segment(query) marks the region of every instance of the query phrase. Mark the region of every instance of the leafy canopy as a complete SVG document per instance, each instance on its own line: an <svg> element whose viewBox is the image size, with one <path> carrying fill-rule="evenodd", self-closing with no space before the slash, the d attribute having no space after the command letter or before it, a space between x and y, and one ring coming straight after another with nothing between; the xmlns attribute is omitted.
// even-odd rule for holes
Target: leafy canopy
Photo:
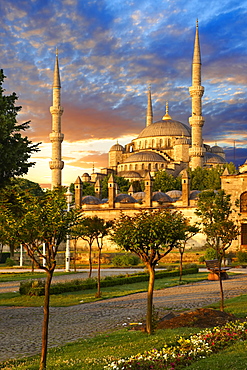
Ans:
<svg viewBox="0 0 247 370"><path fill-rule="evenodd" d="M21 110L21 106L15 106L16 101L18 98L14 92L8 96L4 95L3 83L5 78L2 68L0 71L0 186L3 186L11 177L20 176L27 173L30 167L31 167L36 163L28 161L31 156L31 154L38 151L38 144L33 144L27 137L23 137L21 133L28 129L30 121L21 124L17 124L17 113Z"/></svg>

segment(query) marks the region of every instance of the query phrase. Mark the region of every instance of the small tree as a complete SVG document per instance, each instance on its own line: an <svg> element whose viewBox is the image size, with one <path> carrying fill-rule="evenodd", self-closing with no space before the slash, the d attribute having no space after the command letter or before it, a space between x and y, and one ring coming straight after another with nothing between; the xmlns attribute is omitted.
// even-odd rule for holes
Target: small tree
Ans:
<svg viewBox="0 0 247 370"><path fill-rule="evenodd" d="M172 190L181 190L182 185L181 184L181 177L175 177L170 174L168 174L165 170L162 170L155 172L153 186L153 190L155 191L159 191L166 192Z"/></svg>
<svg viewBox="0 0 247 370"><path fill-rule="evenodd" d="M12 233L23 246L28 255L38 268L43 269L46 273L45 293L44 302L44 315L42 331L42 346L40 364L39 370L46 370L47 349L48 337L50 287L52 278L56 265L56 256L60 243L65 240L70 226L74 223L75 216L73 211L65 212L66 204L62 190L53 190L55 191L45 193L43 197L36 197L26 193L16 194L14 206L10 203L1 204L1 212L2 216L5 220L2 226L8 228L8 233ZM43 253L43 244L45 244L45 253ZM45 259L45 266L42 264Z"/></svg>
<svg viewBox="0 0 247 370"><path fill-rule="evenodd" d="M155 276L155 267L160 259L166 256L174 248L179 246L180 240L184 240L184 235L186 228L186 220L180 213L166 209L168 210L148 211L139 213L132 217L123 214L113 227L112 240L121 247L138 255L145 264L149 273L149 279L147 301L146 332L150 334L152 333L152 321L153 299L153 295Z"/></svg>
<svg viewBox="0 0 247 370"><path fill-rule="evenodd" d="M221 298L220 309L222 312L224 309L224 296L221 271L222 261L225 255L225 251L231 246L233 240L236 240L239 234L239 228L230 217L232 213L230 198L230 195L226 195L224 191L221 190L217 192L211 191L202 192L199 196L196 213L200 218L202 222L202 229L206 236L207 245L215 250L217 258L219 262L219 271L220 293Z"/></svg>

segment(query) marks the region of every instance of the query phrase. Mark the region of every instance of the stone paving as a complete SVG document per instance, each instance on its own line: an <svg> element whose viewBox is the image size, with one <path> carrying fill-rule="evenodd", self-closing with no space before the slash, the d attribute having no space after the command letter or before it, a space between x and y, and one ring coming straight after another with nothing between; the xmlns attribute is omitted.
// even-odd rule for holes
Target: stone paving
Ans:
<svg viewBox="0 0 247 370"><path fill-rule="evenodd" d="M146 293L138 293L132 295L69 307L51 307L50 312L49 341L49 347L61 345L82 338L86 338L94 335L97 333L120 328L130 322L138 322L145 316L146 306ZM32 355L40 352L41 340L41 330L43 315L43 311L42 307L0 307L0 362L12 358L19 358L28 355ZM179 286L172 287L154 292L154 304L162 313L166 313L172 310L195 309L219 300L219 282L209 281L205 281ZM223 282L224 288L225 298L228 298L247 293L247 274L241 274L232 276Z"/></svg>

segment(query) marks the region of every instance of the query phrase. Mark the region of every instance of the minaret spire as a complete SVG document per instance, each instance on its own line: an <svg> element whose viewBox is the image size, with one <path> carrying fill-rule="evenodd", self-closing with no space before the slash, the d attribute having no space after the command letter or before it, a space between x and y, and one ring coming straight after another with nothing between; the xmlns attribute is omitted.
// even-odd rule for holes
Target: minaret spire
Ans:
<svg viewBox="0 0 247 370"><path fill-rule="evenodd" d="M148 101L146 117L146 126L148 126L153 123L153 115L152 104L151 91L151 87L149 84L148 97Z"/></svg>
<svg viewBox="0 0 247 370"><path fill-rule="evenodd" d="M192 99L192 116L188 119L192 129L191 132L191 148L189 149L190 159L190 167L193 169L200 166L201 168L203 165L203 159L205 150L203 146L202 133L202 128L204 124L204 117L202 117L202 97L204 93L204 88L201 84L201 58L199 38L198 21L197 19L196 26L196 30L195 37L193 58L192 65L192 85L189 89L190 94Z"/></svg>
<svg viewBox="0 0 247 370"><path fill-rule="evenodd" d="M52 116L52 133L50 134L50 138L52 145L52 157L50 163L50 168L52 172L52 189L58 186L62 186L62 181L61 177L63 166L64 168L64 163L61 159L61 144L63 140L64 136L61 132L61 117L63 113L63 109L61 106L61 86L59 69L58 56L58 52L56 48L56 54L54 71L53 84L53 104L50 108L50 112Z"/></svg>

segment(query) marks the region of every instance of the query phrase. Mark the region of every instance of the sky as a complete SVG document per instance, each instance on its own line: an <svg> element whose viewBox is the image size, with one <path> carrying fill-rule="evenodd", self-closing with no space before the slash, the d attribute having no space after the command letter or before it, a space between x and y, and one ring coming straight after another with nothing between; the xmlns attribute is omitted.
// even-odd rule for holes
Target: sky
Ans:
<svg viewBox="0 0 247 370"><path fill-rule="evenodd" d="M206 0L11 0L0 0L0 66L6 76L3 87L6 95L15 91L19 98L18 103L23 108L18 116L19 123L31 120L30 127L26 134L34 143L41 142L40 151L32 156L31 160L37 162L25 178L45 185L51 182L49 163L51 156L51 144L48 136L51 131L51 117L49 109L52 104L52 83L56 49L58 47L63 112L61 130L64 135L62 154L65 165L62 173L63 185L68 185L85 172L99 171L108 164L108 151L117 141L124 145L136 137L145 126L148 88L151 84L153 104L154 121L160 120L165 113L165 104L169 101L169 113L172 118L187 124L191 111L191 99L187 88L191 85L191 69L196 19L198 19L202 61L202 81L205 91L202 102L205 121L203 132L204 142L210 145L218 145L224 148L228 161L235 161L236 165L244 164L247 154L247 25L247 0Z"/></svg>

